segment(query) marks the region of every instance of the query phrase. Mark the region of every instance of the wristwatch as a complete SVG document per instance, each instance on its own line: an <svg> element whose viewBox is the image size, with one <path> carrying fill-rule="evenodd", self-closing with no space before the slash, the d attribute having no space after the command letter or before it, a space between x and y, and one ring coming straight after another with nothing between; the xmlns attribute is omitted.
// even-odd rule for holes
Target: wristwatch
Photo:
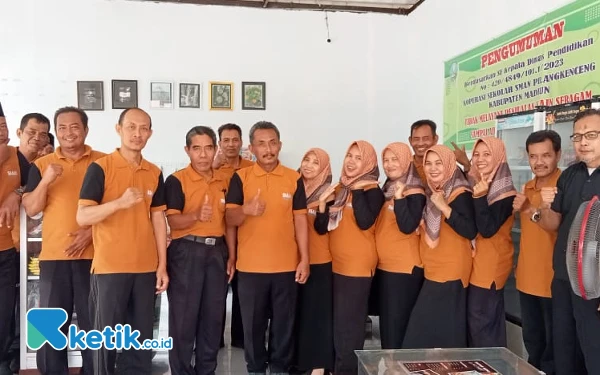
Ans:
<svg viewBox="0 0 600 375"><path fill-rule="evenodd" d="M14 192L21 197L22 197L25 189L23 188L25 187L20 187L16 189L15 188Z"/></svg>
<svg viewBox="0 0 600 375"><path fill-rule="evenodd" d="M532 222L537 223L541 220L541 212L539 209L534 211L530 219Z"/></svg>

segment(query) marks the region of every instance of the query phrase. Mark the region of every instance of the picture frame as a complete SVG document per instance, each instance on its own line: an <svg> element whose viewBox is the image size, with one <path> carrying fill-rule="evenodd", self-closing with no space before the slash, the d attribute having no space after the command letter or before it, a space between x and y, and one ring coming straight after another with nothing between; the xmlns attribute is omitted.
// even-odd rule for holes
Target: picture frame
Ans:
<svg viewBox="0 0 600 375"><path fill-rule="evenodd" d="M104 111L104 102L103 81L77 81L77 86L78 108L83 110L90 111Z"/></svg>
<svg viewBox="0 0 600 375"><path fill-rule="evenodd" d="M179 108L201 108L202 94L202 88L201 84L195 83L179 83Z"/></svg>
<svg viewBox="0 0 600 375"><path fill-rule="evenodd" d="M209 101L211 110L233 110L234 90L233 82L214 81L209 82L209 89L210 99Z"/></svg>
<svg viewBox="0 0 600 375"><path fill-rule="evenodd" d="M266 82L242 82L242 110L266 110Z"/></svg>
<svg viewBox="0 0 600 375"><path fill-rule="evenodd" d="M150 108L154 108L169 109L173 108L173 83L164 81L155 81L150 83Z"/></svg>
<svg viewBox="0 0 600 375"><path fill-rule="evenodd" d="M124 109L138 107L138 80L112 80L112 109Z"/></svg>

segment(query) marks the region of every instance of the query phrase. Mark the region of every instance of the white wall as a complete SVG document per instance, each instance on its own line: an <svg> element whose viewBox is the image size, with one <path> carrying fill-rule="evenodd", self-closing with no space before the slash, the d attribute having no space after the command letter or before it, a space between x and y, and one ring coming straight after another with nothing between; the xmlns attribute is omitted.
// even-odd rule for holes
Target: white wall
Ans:
<svg viewBox="0 0 600 375"><path fill-rule="evenodd" d="M410 123L419 118L430 118L442 124L443 61L567 3L567 0L426 0L410 17L372 14L328 13L332 43L326 43L325 14L321 12L268 10L225 7L146 3L120 0L0 0L0 36L0 97L13 135L22 116L28 112L42 112L50 118L58 107L77 104L76 80L104 80L105 112L90 112L90 145L109 152L120 143L113 129L120 110L111 110L111 79L138 79L139 105L150 112L156 129L144 155L155 163L185 162L184 135L191 126L202 124L217 127L224 122L237 122L245 130L244 141L251 125L258 120L271 120L280 127L284 144L281 157L284 163L296 168L305 149L314 146L324 147L331 155L336 176L347 146L353 139L367 139L379 149L392 141L407 141ZM200 82L204 84L203 109L149 110L150 81L168 80L174 82L176 102L179 82ZM211 80L235 81L234 112L208 111L207 84ZM267 82L267 111L242 111L240 90L242 80ZM18 143L14 134L10 144Z"/></svg>

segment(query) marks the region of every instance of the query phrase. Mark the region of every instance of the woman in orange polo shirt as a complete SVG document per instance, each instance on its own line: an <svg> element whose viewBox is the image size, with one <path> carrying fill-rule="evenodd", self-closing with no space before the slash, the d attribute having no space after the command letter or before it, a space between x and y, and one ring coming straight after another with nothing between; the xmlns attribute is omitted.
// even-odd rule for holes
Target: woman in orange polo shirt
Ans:
<svg viewBox="0 0 600 375"><path fill-rule="evenodd" d="M475 221L471 187L465 175L456 165L456 159L452 150L445 146L435 145L426 152L424 159L424 171L427 178L427 201L420 230L421 234L420 247L425 279L412 313L404 340L403 348L459 348L467 346L467 329L466 314L467 290L472 263L471 240L475 239L477 232Z"/></svg>
<svg viewBox="0 0 600 375"><path fill-rule="evenodd" d="M371 282L377 263L377 254L375 244L375 222L384 203L385 198L378 184L379 172L376 152L372 145L365 141L355 141L349 147L344 160L339 184L335 190L335 198L331 207L326 207L325 212L318 214L328 216L328 228L315 228L321 233L326 229L330 231L330 247L332 258L333 280L333 319L335 360L334 371L335 375L350 374L357 374L357 360L353 350L361 350L364 346L365 326Z"/></svg>
<svg viewBox="0 0 600 375"><path fill-rule="evenodd" d="M412 160L412 154L408 145L398 142L394 142L385 147L382 153L383 168L387 177L383 190L386 200L376 224L376 246L379 259L377 269L381 343L382 349L401 349L409 319L423 282L423 268L419 250L419 236L416 230L421 220L426 201L423 184Z"/></svg>
<svg viewBox="0 0 600 375"><path fill-rule="evenodd" d="M313 375L323 374L325 370L333 370L334 355L333 350L333 324L332 267L328 233L320 234L315 230L316 226L327 227L328 219L325 215L316 216L318 210L325 212L326 198L332 194L333 189L330 185L332 181L332 176L329 156L325 151L319 148L311 148L303 157L300 169L307 199L310 276L306 284L299 286L299 295L297 321L297 369L304 372L312 370Z"/></svg>
<svg viewBox="0 0 600 375"><path fill-rule="evenodd" d="M517 192L513 184L512 176L506 160L506 153L503 141L495 137L485 137L476 141L473 151L472 168L469 173L469 179L472 185L477 227L479 234L475 240L473 264L469 287L467 315L470 347L503 347L507 346L504 299L504 286L512 269L514 249L511 234L514 221L513 210L513 202Z"/></svg>

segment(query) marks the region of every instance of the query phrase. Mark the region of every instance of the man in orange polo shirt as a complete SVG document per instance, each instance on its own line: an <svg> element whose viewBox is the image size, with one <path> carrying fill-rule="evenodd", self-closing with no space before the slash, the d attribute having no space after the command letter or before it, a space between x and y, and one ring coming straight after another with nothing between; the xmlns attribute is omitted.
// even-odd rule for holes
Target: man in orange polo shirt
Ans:
<svg viewBox="0 0 600 375"><path fill-rule="evenodd" d="M6 119L0 103L0 247L0 374L12 374L13 372L10 368L10 361L9 350L15 337L15 306L18 294L16 286L19 282L18 273L18 254L13 239L12 233L20 205L22 191L27 181L30 165L25 155L16 148L8 145L9 135ZM28 129L37 134L36 129Z"/></svg>
<svg viewBox="0 0 600 375"><path fill-rule="evenodd" d="M218 127L219 143L219 150L216 154L214 160L213 167L226 174L230 180L237 170L254 165L255 163L242 157L240 153L243 144L242 137L242 129L237 125L232 123L228 123ZM243 348L244 335L239 302L237 275L235 275L231 282L232 296L231 328L231 347ZM222 332L221 347L224 347L224 341L225 319L223 319ZM226 315L226 310L223 314Z"/></svg>
<svg viewBox="0 0 600 375"><path fill-rule="evenodd" d="M76 222L77 206L81 186L88 166L105 154L91 149L85 142L88 132L88 117L83 110L72 107L58 109L54 117L54 127L60 147L56 151L35 161L32 165L22 203L29 217L44 213L44 227L42 233L43 248L39 256L40 278L40 308L61 308L67 311L69 321L62 327L66 336L74 308L77 313L77 323L81 330L91 331L88 302L90 289L90 269L93 256L92 231L90 227L81 228ZM38 370L43 374L68 373L67 350L57 351L45 344L37 353ZM82 353L84 374L93 374L92 352L87 350Z"/></svg>
<svg viewBox="0 0 600 375"><path fill-rule="evenodd" d="M169 336L173 338L173 347L169 354L170 372L175 375L196 374L214 374L217 364L222 322L224 318L222 312L225 308L227 283L235 274L235 246L226 246L225 239L226 228L225 219L225 197L229 182L229 176L211 167L216 150L216 135L212 129L204 126L196 126L187 133L185 150L190 160L188 167L169 176L165 183L165 194L167 206L167 214L172 240L168 250L168 271L171 276L168 290L169 306ZM192 357L195 345L195 366L192 366Z"/></svg>
<svg viewBox="0 0 600 375"><path fill-rule="evenodd" d="M516 272L517 289L520 295L523 340L528 354L528 362L548 375L555 373L553 349L553 337L551 285L554 274L552 260L557 231L546 231L536 223L534 213L542 204L541 190L545 187L555 187L561 172L557 166L561 156L561 136L553 130L542 130L530 134L526 141L526 149L529 156L529 163L535 177L524 185L522 193L518 194L513 203L514 210L520 212L521 231L520 248Z"/></svg>
<svg viewBox="0 0 600 375"><path fill-rule="evenodd" d="M102 331L106 327L114 327L118 324L130 324L132 330L140 331L139 342L152 338L155 296L168 288L168 278L166 266L166 242L167 235L165 215L164 183L161 169L142 158L142 151L153 132L150 115L138 108L129 108L121 113L116 129L121 139L121 146L116 151L94 162L88 167L79 196L79 207L77 213L77 223L81 226L92 226L94 257L91 267L91 312L94 329ZM152 352L148 350L123 350L119 357L117 373L151 374ZM95 375L111 374L115 372L116 351L102 348L93 352Z"/></svg>
<svg viewBox="0 0 600 375"><path fill-rule="evenodd" d="M237 266L239 281L239 294L244 333L244 347L248 373L265 374L268 365L271 374L287 373L292 364L294 349L293 335L296 311L297 283L305 283L309 275L307 208L304 186L300 174L280 164L278 157L281 148L280 133L274 124L262 121L255 124L250 131L250 151L258 158L255 166L238 170L232 177L226 199L227 203L226 217L228 225L237 226ZM265 347L265 332L269 323L269 314L271 314L268 353ZM230 246L236 242L236 237L228 236L227 241Z"/></svg>

